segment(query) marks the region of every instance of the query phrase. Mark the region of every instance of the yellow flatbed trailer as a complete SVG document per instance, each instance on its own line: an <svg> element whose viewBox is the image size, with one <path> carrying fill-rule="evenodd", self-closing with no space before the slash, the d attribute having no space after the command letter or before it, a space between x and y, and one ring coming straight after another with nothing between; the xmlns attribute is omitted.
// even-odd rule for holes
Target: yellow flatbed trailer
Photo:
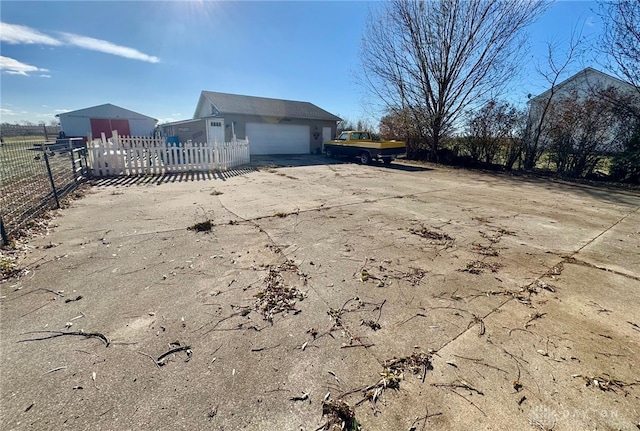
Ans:
<svg viewBox="0 0 640 431"><path fill-rule="evenodd" d="M324 151L327 157L337 157L341 156L354 157L358 158L362 164L368 164L373 160L381 160L386 164L388 164L397 157L406 153L406 144L401 141L385 141L375 140L370 132L360 131L345 131L335 140L328 141L324 143Z"/></svg>

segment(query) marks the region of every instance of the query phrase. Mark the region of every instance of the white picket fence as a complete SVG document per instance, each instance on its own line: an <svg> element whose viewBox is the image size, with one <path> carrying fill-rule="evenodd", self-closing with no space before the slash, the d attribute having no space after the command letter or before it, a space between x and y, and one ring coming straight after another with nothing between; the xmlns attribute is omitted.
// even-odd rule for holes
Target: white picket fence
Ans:
<svg viewBox="0 0 640 431"><path fill-rule="evenodd" d="M108 141L103 133L101 139L94 140L89 146L89 166L95 176L99 177L112 176L135 176L140 175L188 172L205 172L226 170L238 166L250 163L249 140L236 140L220 144L198 143L187 142L174 145L166 142L165 138L119 136L115 130L112 137Z"/></svg>

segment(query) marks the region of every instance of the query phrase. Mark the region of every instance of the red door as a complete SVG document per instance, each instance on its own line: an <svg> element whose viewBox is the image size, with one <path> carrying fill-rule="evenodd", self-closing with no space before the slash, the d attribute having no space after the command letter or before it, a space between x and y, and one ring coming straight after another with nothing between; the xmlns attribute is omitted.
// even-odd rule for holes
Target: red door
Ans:
<svg viewBox="0 0 640 431"><path fill-rule="evenodd" d="M130 128L129 124L129 120L125 119L111 119L111 130L117 130L119 136L131 136Z"/></svg>
<svg viewBox="0 0 640 431"><path fill-rule="evenodd" d="M95 140L101 137L101 133L104 132L106 137L111 139L113 130L117 130L120 136L131 136L129 120L125 119L100 119L92 118L90 119L92 135Z"/></svg>
<svg viewBox="0 0 640 431"><path fill-rule="evenodd" d="M111 127L109 119L100 119L90 118L92 136L94 139L98 139L101 137L101 133L105 132L106 138L112 137L111 131Z"/></svg>

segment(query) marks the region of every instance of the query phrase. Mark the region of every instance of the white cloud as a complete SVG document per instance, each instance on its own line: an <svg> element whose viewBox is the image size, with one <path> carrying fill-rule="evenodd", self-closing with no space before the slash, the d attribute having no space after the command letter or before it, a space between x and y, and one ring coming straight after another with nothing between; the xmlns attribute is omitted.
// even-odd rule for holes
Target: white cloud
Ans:
<svg viewBox="0 0 640 431"><path fill-rule="evenodd" d="M172 122L180 120L178 119L180 118L167 117L165 118L159 118L158 120L158 124L163 124Z"/></svg>
<svg viewBox="0 0 640 431"><path fill-rule="evenodd" d="M55 109L54 112L59 113L63 113L68 112L71 110L67 109Z"/></svg>
<svg viewBox="0 0 640 431"><path fill-rule="evenodd" d="M28 76L28 72L48 72L48 70L43 68L39 68L19 61L9 57L0 56L0 71L4 71L5 73L19 75Z"/></svg>
<svg viewBox="0 0 640 431"><path fill-rule="evenodd" d="M34 115L36 116L34 117L39 118L48 118L53 119L55 118L55 114L51 113L38 113Z"/></svg>
<svg viewBox="0 0 640 431"><path fill-rule="evenodd" d="M17 115L17 113L10 109L4 108L0 108L0 114L3 115Z"/></svg>
<svg viewBox="0 0 640 431"><path fill-rule="evenodd" d="M58 46L69 45L131 59L153 63L157 63L160 61L158 57L145 54L134 48L114 44L108 41L64 32L60 32L62 39L55 38L40 32L32 28L25 26L0 22L0 41L12 44L36 44Z"/></svg>
<svg viewBox="0 0 640 431"><path fill-rule="evenodd" d="M51 78L51 75L45 74L41 74L40 77L45 78Z"/></svg>
<svg viewBox="0 0 640 431"><path fill-rule="evenodd" d="M62 42L54 38L44 34L34 29L25 26L0 22L0 40L10 44L40 44L57 46L62 45Z"/></svg>
<svg viewBox="0 0 640 431"><path fill-rule="evenodd" d="M104 40L68 33L61 33L67 44L87 49L132 59L144 61L152 63L157 63L160 61L158 57L147 55L133 48L117 45Z"/></svg>

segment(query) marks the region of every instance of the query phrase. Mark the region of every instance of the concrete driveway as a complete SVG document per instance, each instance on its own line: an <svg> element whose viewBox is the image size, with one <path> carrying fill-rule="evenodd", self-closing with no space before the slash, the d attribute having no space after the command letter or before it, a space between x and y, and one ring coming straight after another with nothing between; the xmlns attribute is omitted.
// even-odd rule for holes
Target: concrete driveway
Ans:
<svg viewBox="0 0 640 431"><path fill-rule="evenodd" d="M22 265L30 270L24 277L1 284L1 429L127 429L298 430L341 429L389 430L456 429L631 430L640 427L640 198L639 194L538 179L405 164L363 166L309 156L270 159L220 175L195 175L98 181L85 196L58 213L49 235L32 239Z"/></svg>

